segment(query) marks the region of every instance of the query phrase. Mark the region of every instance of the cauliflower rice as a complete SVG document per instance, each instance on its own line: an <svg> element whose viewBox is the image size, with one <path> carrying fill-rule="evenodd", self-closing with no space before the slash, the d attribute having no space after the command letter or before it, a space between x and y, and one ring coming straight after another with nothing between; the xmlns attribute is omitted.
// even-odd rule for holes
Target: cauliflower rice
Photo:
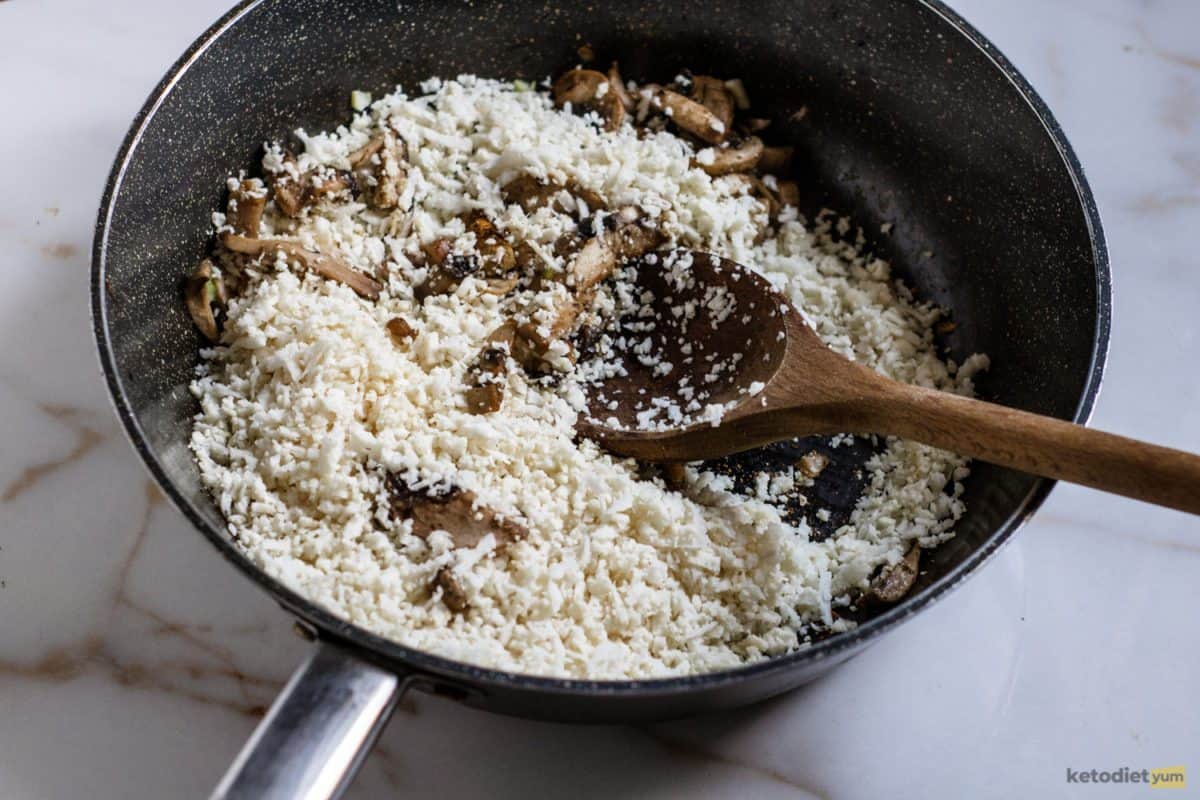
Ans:
<svg viewBox="0 0 1200 800"><path fill-rule="evenodd" d="M545 92L464 75L424 84L415 98L398 91L375 102L331 134L296 133L305 146L297 167L346 169L349 155L386 126L408 145L408 178L396 213L380 214L359 202L319 203L294 222L267 205L263 230L338 255L357 270L387 278L383 294L373 302L278 255L260 262L220 264L237 283L219 344L207 350L192 389L201 404L190 443L205 485L215 497L237 543L263 570L338 616L405 645L473 664L530 674L595 679L657 678L726 669L806 646L808 631L849 628L834 612L864 590L881 565L897 563L913 543L929 548L949 538L962 512L963 458L914 443L892 439L870 463L866 491L848 523L825 541L814 541L807 524L784 521L777 500L805 486L800 470L750 497L735 493L730 478L692 464L683 492L574 436L580 389L571 376L552 384L510 369L500 411L471 414L462 397L465 370L514 303L537 303L530 289L508 298L488 292L483 280L467 276L454 291L417 300L413 290L426 276L412 254L435 237L451 237L463 253L475 244L459 216L476 209L559 265L552 244L576 222L550 206L531 214L504 201L499 188L522 173L576 184L607 197L612 207L635 204L652 217L675 245L711 251L758 270L788 295L830 347L896 380L969 395L982 355L960 366L937 357L931 331L941 312L916 301L890 277L888 265L834 239L827 216L808 225L788 206L771 225L764 205L736 180L705 174L690 143L666 131L601 130L593 117L556 109ZM528 535L503 547L489 534L472 547L456 547L446 531L421 537L387 511L387 475L400 475L412 489L454 485L526 528ZM467 608L455 612L434 580L443 568L452 572ZM412 321L416 336L400 347L384 326L398 315ZM269 145L263 170L283 170L280 148Z"/></svg>

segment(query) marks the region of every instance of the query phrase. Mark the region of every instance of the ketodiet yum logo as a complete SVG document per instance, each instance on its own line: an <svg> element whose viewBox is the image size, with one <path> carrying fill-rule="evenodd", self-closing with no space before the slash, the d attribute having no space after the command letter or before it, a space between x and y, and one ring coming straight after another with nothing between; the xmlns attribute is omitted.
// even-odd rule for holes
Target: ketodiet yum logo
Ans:
<svg viewBox="0 0 1200 800"><path fill-rule="evenodd" d="M1080 769L1066 768L1066 782L1070 784L1117 784L1121 785L1140 784L1152 789L1186 789L1186 769L1183 765L1154 769L1122 767L1112 770Z"/></svg>

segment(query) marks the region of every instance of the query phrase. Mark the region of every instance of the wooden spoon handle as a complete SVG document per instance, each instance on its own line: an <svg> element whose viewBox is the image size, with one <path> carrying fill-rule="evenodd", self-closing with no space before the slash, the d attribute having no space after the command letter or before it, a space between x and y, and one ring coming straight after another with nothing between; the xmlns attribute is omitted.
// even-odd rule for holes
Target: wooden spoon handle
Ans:
<svg viewBox="0 0 1200 800"><path fill-rule="evenodd" d="M879 397L862 400L869 417L871 430L920 442L1021 471L1075 483L1200 515L1200 456L1115 435L1056 419L951 394L887 381Z"/></svg>

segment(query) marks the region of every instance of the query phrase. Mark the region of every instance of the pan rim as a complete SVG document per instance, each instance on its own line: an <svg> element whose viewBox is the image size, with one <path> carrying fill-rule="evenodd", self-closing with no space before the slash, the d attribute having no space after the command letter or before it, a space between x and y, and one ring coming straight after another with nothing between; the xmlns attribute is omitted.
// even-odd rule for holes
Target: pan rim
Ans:
<svg viewBox="0 0 1200 800"><path fill-rule="evenodd" d="M993 558L1043 503L1056 482L1046 479L1037 480L1014 512L962 563L918 593L850 631L781 656L719 672L645 680L593 681L523 674L471 665L418 650L382 637L333 615L260 569L224 533L213 528L175 486L147 444L122 383L108 331L109 312L104 287L113 206L134 153L156 112L185 73L227 31L266 0L243 0L203 32L165 74L136 115L120 147L106 183L95 226L91 270L91 316L101 369L122 429L153 478L174 505L231 564L290 613L308 622L325 637L352 645L356 654L398 672L420 672L473 686L536 691L552 695L656 696L680 694L709 689L832 659L867 644L946 596ZM1102 384L1111 338L1111 268L1099 211L1079 160L1050 109L1014 65L982 34L939 0L907 0L911 4L932 13L981 52L1012 85L1037 118L1055 146L1073 183L1087 227L1096 281L1096 326L1087 377L1072 419L1084 425L1090 418Z"/></svg>

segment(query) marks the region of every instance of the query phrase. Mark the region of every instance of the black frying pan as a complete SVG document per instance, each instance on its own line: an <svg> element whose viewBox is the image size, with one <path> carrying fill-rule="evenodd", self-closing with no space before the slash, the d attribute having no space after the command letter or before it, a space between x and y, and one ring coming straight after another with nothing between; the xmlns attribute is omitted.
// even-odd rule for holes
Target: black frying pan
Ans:
<svg viewBox="0 0 1200 800"><path fill-rule="evenodd" d="M258 571L230 541L219 512L201 486L186 445L196 405L187 390L200 343L181 301L180 282L206 252L210 212L221 206L224 177L242 167L253 169L263 140L286 137L297 126L321 131L347 119L350 90L381 92L434 75L478 74L538 80L577 63L576 46L589 41L603 64L618 57L627 77L667 80L682 68L744 79L759 113L773 117L775 135L795 143L806 211L829 207L852 216L915 292L950 309L958 326L943 342L955 358L986 351L994 364L979 384L984 397L1016 407L1079 421L1087 419L1099 387L1109 334L1111 281L1099 218L1082 171L1050 113L1012 66L972 28L934 0L762 0L717 6L701 0L620 0L563 6L525 1L255 0L239 6L202 36L164 78L135 120L112 171L97 223L92 280L94 325L106 378L130 439L168 496L228 560L298 617L320 643L312 660L297 672L218 793L230 796L330 796L346 783L404 689L415 685L497 712L567 721L629 721L667 718L748 704L794 688L840 663L941 596L984 563L1045 498L1051 483L979 463L973 468L956 537L923 560L926 571L907 600L847 632L786 656L728 672L659 681L591 682L529 677L473 667L406 648L345 623Z"/></svg>

